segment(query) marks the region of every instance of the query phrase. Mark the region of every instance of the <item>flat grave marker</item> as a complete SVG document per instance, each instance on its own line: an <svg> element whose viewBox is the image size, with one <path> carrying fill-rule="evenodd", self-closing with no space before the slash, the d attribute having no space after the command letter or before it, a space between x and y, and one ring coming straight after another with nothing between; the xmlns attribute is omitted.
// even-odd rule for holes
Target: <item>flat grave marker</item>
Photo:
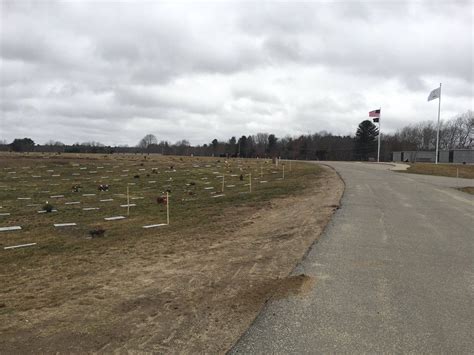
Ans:
<svg viewBox="0 0 474 355"><path fill-rule="evenodd" d="M11 246L4 247L4 250L20 248L25 247L33 246L37 244L38 243L26 243L28 244L24 244Z"/></svg>
<svg viewBox="0 0 474 355"><path fill-rule="evenodd" d="M143 226L142 228L146 229L158 227L165 226L168 224L162 223L161 224L157 224L147 225Z"/></svg>
<svg viewBox="0 0 474 355"><path fill-rule="evenodd" d="M114 216L112 217L107 217L103 219L107 221L111 221L124 219L127 217L121 216Z"/></svg>
<svg viewBox="0 0 474 355"><path fill-rule="evenodd" d="M43 213L47 213L47 211L45 210L41 210L37 211L37 213L42 214ZM57 209L52 209L51 212L57 212Z"/></svg>
<svg viewBox="0 0 474 355"><path fill-rule="evenodd" d="M64 227L75 226L78 224L74 223L58 223L53 225L55 226L53 227Z"/></svg>
<svg viewBox="0 0 474 355"><path fill-rule="evenodd" d="M9 226L7 227L0 227L0 231L11 231L20 230L23 228L20 226Z"/></svg>

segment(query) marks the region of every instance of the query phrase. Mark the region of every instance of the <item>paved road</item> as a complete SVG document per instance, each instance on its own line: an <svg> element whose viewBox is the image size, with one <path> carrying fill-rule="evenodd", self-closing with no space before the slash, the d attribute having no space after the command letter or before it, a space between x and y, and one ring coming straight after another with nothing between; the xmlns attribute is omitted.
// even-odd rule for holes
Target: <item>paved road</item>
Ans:
<svg viewBox="0 0 474 355"><path fill-rule="evenodd" d="M230 353L283 354L361 352L474 353L474 197L447 187L458 184L474 186L474 180L433 177L391 172L386 165L335 162L329 164L338 170L347 185L341 206L319 242L315 245L294 273L303 272L315 278L315 284L308 294L270 302L252 326Z"/></svg>

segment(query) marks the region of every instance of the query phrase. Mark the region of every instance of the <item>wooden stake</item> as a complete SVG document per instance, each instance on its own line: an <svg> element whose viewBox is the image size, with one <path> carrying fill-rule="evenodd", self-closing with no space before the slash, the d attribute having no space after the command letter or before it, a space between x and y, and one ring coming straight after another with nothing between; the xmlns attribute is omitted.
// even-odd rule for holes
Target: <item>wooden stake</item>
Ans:
<svg viewBox="0 0 474 355"><path fill-rule="evenodd" d="M171 224L170 223L169 208L169 194L167 191L166 195L167 199L167 225Z"/></svg>
<svg viewBox="0 0 474 355"><path fill-rule="evenodd" d="M289 165L290 163L289 169L290 167L289 171L291 172L292 168L292 163L290 159Z"/></svg>
<svg viewBox="0 0 474 355"><path fill-rule="evenodd" d="M283 163L282 168L283 168L282 171L282 177L284 180L285 176L285 166Z"/></svg>
<svg viewBox="0 0 474 355"><path fill-rule="evenodd" d="M261 173L260 174L262 179L263 177L263 167L261 167Z"/></svg>
<svg viewBox="0 0 474 355"><path fill-rule="evenodd" d="M457 174L456 175L457 179L456 180L458 188L459 186L459 169L457 166Z"/></svg>
<svg viewBox="0 0 474 355"><path fill-rule="evenodd" d="M223 173L222 180L222 192L224 192L225 184L225 176Z"/></svg>
<svg viewBox="0 0 474 355"><path fill-rule="evenodd" d="M252 191L252 177L250 172L249 174L249 190L250 188L249 192L251 193Z"/></svg>
<svg viewBox="0 0 474 355"><path fill-rule="evenodd" d="M130 204L129 191L129 187L127 184L127 216L131 215L130 214L129 211L130 213Z"/></svg>

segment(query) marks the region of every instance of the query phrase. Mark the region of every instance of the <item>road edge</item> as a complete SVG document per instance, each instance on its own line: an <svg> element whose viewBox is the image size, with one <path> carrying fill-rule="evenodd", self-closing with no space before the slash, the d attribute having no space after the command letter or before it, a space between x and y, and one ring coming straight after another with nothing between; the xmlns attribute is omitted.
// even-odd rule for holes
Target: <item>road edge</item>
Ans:
<svg viewBox="0 0 474 355"><path fill-rule="evenodd" d="M345 195L346 191L346 183L338 171L333 167L329 165L322 163L318 161L306 161L307 163L312 164L316 164L320 165L329 170L332 170L337 176L342 183L343 187L343 190L338 202L338 207L334 211L318 237L314 239L305 252L300 260L297 261L294 266L288 274L287 277L289 277L301 274L302 266L303 262L305 261L309 254L313 249L326 234L326 230L333 220L335 216L342 207L342 201ZM231 354L239 342L247 335L249 331L254 325L263 313L267 308L271 302L270 301L274 298L275 294L273 294L264 301L254 318L249 324L247 328L235 341L232 345L225 353L226 355Z"/></svg>

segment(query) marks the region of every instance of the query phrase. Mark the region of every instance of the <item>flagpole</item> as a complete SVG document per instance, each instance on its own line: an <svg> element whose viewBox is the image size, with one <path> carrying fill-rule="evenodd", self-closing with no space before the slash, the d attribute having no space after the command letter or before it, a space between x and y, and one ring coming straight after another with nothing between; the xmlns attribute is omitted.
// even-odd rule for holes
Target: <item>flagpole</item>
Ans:
<svg viewBox="0 0 474 355"><path fill-rule="evenodd" d="M438 116L437 129L436 148L435 164L438 164L438 159L439 143L439 139L440 121L440 114L441 96L441 88L442 84L440 82L439 93L439 97Z"/></svg>
<svg viewBox="0 0 474 355"><path fill-rule="evenodd" d="M377 162L380 162L380 142L381 132L380 128L381 124L381 106L379 109L379 117L378 121L379 125L378 140L378 147Z"/></svg>

